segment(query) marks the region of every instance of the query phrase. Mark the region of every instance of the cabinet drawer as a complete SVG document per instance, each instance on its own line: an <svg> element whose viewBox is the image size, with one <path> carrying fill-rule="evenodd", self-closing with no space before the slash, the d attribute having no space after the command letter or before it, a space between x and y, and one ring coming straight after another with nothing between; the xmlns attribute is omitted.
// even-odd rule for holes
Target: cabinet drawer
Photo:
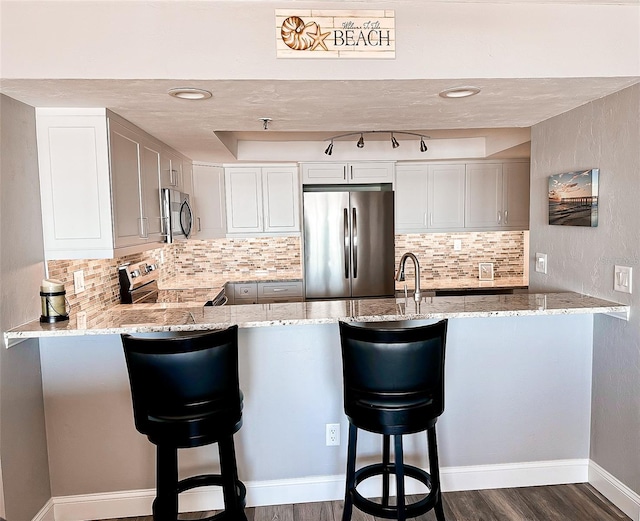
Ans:
<svg viewBox="0 0 640 521"><path fill-rule="evenodd" d="M280 283L263 283L259 285L259 301L278 299L288 300L297 297L302 297L302 282L284 282Z"/></svg>
<svg viewBox="0 0 640 521"><path fill-rule="evenodd" d="M235 299L255 299L257 296L257 283L234 283L234 295Z"/></svg>

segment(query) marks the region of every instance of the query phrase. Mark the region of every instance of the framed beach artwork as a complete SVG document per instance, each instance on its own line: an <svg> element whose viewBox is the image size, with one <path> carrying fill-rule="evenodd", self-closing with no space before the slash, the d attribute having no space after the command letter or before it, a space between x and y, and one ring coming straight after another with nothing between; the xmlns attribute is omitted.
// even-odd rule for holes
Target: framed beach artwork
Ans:
<svg viewBox="0 0 640 521"><path fill-rule="evenodd" d="M581 226L594 227L598 226L598 195L599 169L588 169L579 171L557 174L549 176L549 190L548 194L549 208L549 225Z"/></svg>

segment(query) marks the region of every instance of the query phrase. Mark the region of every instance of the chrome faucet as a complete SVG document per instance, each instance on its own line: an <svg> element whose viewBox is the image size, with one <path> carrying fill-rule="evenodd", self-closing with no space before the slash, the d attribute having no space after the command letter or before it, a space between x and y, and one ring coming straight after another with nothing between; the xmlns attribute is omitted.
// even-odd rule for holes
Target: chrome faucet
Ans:
<svg viewBox="0 0 640 521"><path fill-rule="evenodd" d="M413 260L415 271L415 286L414 299L418 304L421 300L420 283L420 269L418 260L416 256L412 253L409 252L404 254L401 258L398 271L397 270L396 281L405 281L405 265L407 258L411 258Z"/></svg>

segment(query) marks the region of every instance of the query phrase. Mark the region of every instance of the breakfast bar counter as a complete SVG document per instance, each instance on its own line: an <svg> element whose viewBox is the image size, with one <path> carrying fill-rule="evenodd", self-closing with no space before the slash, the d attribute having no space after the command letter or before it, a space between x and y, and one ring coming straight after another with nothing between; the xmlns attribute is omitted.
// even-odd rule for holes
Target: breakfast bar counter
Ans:
<svg viewBox="0 0 640 521"><path fill-rule="evenodd" d="M313 301L288 303L242 305L214 307L191 303L167 303L120 305L84 316L71 316L69 321L47 324L34 321L6 332L7 345L23 338L88 335L118 334L125 333L199 330L223 328L235 324L242 328L288 325L323 324L350 321L374 322L456 318L583 314L604 313L626 318L629 307L582 294L567 292L557 293L494 295L479 295L448 297L423 297L418 305L412 297L391 299L364 299Z"/></svg>

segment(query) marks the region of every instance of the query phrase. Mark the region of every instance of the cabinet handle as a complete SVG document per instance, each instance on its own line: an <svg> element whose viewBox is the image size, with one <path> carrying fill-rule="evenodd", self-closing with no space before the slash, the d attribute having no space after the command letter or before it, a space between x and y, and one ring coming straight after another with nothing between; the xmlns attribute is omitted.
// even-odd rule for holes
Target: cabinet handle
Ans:
<svg viewBox="0 0 640 521"><path fill-rule="evenodd" d="M508 221L508 210L505 210L504 213L504 224L507 225Z"/></svg>
<svg viewBox="0 0 640 521"><path fill-rule="evenodd" d="M350 166L350 179L353 180L353 166Z"/></svg>
<svg viewBox="0 0 640 521"><path fill-rule="evenodd" d="M148 237L148 227L147 225L148 219L145 217L138 219L139 225L139 237L145 239L149 238Z"/></svg>
<svg viewBox="0 0 640 521"><path fill-rule="evenodd" d="M429 212L429 226L432 227L433 225L433 213L431 212Z"/></svg>
<svg viewBox="0 0 640 521"><path fill-rule="evenodd" d="M502 212L498 211L497 216L497 220L498 224L501 224L501 213Z"/></svg>
<svg viewBox="0 0 640 521"><path fill-rule="evenodd" d="M346 182L347 179L346 175L346 171L347 167L345 165L343 168L343 180L345 180Z"/></svg>
<svg viewBox="0 0 640 521"><path fill-rule="evenodd" d="M177 170L173 169L171 169L170 172L170 185L175 186L177 186L177 179L178 175L177 174Z"/></svg>
<svg viewBox="0 0 640 521"><path fill-rule="evenodd" d="M272 291L272 292L276 293L274 292L284 292L288 290L285 288L273 288Z"/></svg>
<svg viewBox="0 0 640 521"><path fill-rule="evenodd" d="M198 222L198 230L200 233L201 229L201 221L200 217L197 218Z"/></svg>
<svg viewBox="0 0 640 521"><path fill-rule="evenodd" d="M423 223L426 228L428 222L427 219L427 212L424 212L423 217Z"/></svg>

